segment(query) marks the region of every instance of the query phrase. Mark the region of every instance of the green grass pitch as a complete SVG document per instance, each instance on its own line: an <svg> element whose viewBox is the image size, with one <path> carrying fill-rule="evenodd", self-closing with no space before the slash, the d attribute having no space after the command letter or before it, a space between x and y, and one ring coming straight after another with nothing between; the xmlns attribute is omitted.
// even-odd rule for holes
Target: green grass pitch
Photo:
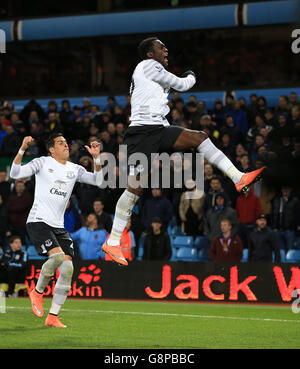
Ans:
<svg viewBox="0 0 300 369"><path fill-rule="evenodd" d="M68 299L61 311L60 317L67 328L63 329L44 326L44 322L50 306L51 299L44 299L45 316L40 319L32 314L29 299L25 298L11 299L6 299L6 313L0 313L0 349L69 349L73 348L102 349L231 349L300 349L300 313L293 313L291 306L255 305L245 304L191 303L138 301L80 300Z"/></svg>

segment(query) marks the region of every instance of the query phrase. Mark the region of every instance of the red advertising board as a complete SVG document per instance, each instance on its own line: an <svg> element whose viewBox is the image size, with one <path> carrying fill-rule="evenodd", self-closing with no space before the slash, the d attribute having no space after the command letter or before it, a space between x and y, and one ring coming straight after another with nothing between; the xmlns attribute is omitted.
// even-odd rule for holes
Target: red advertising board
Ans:
<svg viewBox="0 0 300 369"><path fill-rule="evenodd" d="M300 264L246 263L231 264L227 263L175 262L165 262L135 261L130 263L128 267L123 268L111 262L99 261L91 261L75 261L72 287L69 293L69 297L82 298L139 299L201 301L255 302L280 303L287 303L292 301L294 289L300 290ZM30 289L34 288L38 278L42 264L42 261L31 261L28 266L26 281ZM58 269L45 292L45 296L51 296L59 274Z"/></svg>

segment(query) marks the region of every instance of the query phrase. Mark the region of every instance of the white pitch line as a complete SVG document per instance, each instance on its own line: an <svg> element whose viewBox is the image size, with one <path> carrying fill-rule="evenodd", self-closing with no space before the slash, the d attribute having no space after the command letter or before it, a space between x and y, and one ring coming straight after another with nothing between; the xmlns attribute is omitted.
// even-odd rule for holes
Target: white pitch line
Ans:
<svg viewBox="0 0 300 369"><path fill-rule="evenodd" d="M65 309L63 308L60 310L68 312L79 312L90 313L113 314L123 314L132 315L155 316L159 316L182 317L189 318L212 319L225 319L236 320L255 321L278 322L296 323L300 323L300 320L283 319L265 318L241 317L224 316L204 315L181 314L173 313L163 313L141 312L130 312L122 311L100 310L95 310L73 309ZM29 307L20 307L6 306L7 309L32 309Z"/></svg>

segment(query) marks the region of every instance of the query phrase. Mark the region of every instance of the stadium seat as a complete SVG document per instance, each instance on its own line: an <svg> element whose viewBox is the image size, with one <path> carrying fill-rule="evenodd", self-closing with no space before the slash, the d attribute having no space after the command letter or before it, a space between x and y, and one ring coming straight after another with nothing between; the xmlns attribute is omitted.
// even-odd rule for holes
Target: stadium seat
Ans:
<svg viewBox="0 0 300 369"><path fill-rule="evenodd" d="M192 236L177 236L172 239L174 240L171 240L172 244L172 247L178 248L183 247L188 247L192 248L194 245L194 241Z"/></svg>
<svg viewBox="0 0 300 369"><path fill-rule="evenodd" d="M299 250L300 250L300 237L296 237L294 244L294 247L292 248Z"/></svg>
<svg viewBox="0 0 300 369"><path fill-rule="evenodd" d="M285 250L281 249L280 248L281 262L282 263L286 262L286 255ZM272 261L274 264L275 260L275 254L276 253L272 252Z"/></svg>
<svg viewBox="0 0 300 369"><path fill-rule="evenodd" d="M300 250L292 249L290 251L289 249L286 255L286 262L289 263L300 263Z"/></svg>
<svg viewBox="0 0 300 369"><path fill-rule="evenodd" d="M199 248L197 249L204 248L208 247L208 242L206 236L197 236L195 239L194 243L194 247Z"/></svg>
<svg viewBox="0 0 300 369"><path fill-rule="evenodd" d="M198 261L197 249L193 248L185 247L180 247L177 252L177 259L183 261Z"/></svg>
<svg viewBox="0 0 300 369"><path fill-rule="evenodd" d="M137 259L138 260L142 260L144 249L144 242L145 236L141 236L139 240L138 254Z"/></svg>
<svg viewBox="0 0 300 369"><path fill-rule="evenodd" d="M170 228L170 233L169 233L171 237L179 236L180 235L185 235L182 232L181 227L177 226L173 226L171 227Z"/></svg>
<svg viewBox="0 0 300 369"><path fill-rule="evenodd" d="M176 248L172 248L172 255L169 261L177 261L178 260L177 257L177 249Z"/></svg>
<svg viewBox="0 0 300 369"><path fill-rule="evenodd" d="M209 256L209 252L208 248L202 248L198 250L198 261L211 261Z"/></svg>
<svg viewBox="0 0 300 369"><path fill-rule="evenodd" d="M36 250L34 246L33 245L29 245L27 249L27 253L29 261L30 260L42 260L47 258L43 256L41 256L39 255Z"/></svg>
<svg viewBox="0 0 300 369"><path fill-rule="evenodd" d="M248 260L248 249L244 248L246 249L243 249L243 256L241 260L241 262L247 262Z"/></svg>

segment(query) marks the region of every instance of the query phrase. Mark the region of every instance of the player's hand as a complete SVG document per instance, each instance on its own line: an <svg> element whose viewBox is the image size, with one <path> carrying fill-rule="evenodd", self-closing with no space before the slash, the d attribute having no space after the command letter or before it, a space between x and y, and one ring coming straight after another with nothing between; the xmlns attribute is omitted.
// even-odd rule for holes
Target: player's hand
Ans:
<svg viewBox="0 0 300 369"><path fill-rule="evenodd" d="M27 137L24 137L21 147L21 149L25 151L26 150L27 150L30 145L34 142L34 138L30 136L25 136Z"/></svg>
<svg viewBox="0 0 300 369"><path fill-rule="evenodd" d="M187 71L182 74L182 78L187 77L189 75L193 75L196 80L196 77L195 73L191 70L189 70Z"/></svg>
<svg viewBox="0 0 300 369"><path fill-rule="evenodd" d="M99 142L95 141L94 141L92 142L91 143L91 147L90 147L86 145L85 146L85 147L87 150L93 157L95 159L100 155L100 151L101 145Z"/></svg>

